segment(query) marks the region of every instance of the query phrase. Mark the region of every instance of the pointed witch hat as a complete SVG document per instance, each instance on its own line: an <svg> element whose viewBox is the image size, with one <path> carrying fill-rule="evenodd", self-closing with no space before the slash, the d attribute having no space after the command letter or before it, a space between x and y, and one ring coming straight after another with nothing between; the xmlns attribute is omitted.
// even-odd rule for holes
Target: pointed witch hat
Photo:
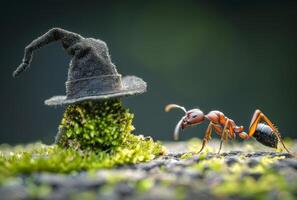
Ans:
<svg viewBox="0 0 297 200"><path fill-rule="evenodd" d="M143 93L146 91L146 83L140 78L133 76L128 76L122 77L117 71L116 67L111 60L106 43L98 39L89 38L85 38L78 34L59 28L53 28L43 35L33 41L26 47L23 60L19 67L14 71L13 76L16 77L30 66L34 51L54 41L61 41L64 49L72 56L68 73L68 79L66 83L66 96L55 96L45 101L45 104L50 106L59 105L72 104L87 100L102 100L112 98L116 98Z"/></svg>

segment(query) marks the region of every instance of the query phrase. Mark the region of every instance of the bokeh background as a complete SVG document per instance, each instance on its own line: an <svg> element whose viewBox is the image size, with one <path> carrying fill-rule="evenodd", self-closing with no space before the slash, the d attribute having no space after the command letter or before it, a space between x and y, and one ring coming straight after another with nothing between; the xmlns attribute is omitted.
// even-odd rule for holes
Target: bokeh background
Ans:
<svg viewBox="0 0 297 200"><path fill-rule="evenodd" d="M15 1L1 2L0 15L1 29L0 33L1 53L1 75L0 84L1 96L0 100L1 110L0 120L1 126L0 143L26 143L38 140L48 144L53 142L64 108L60 107L55 108L44 106L43 101L51 96L65 93L64 83L67 77L69 57L63 50L60 43L52 44L36 52L31 68L17 79L13 79L11 75L14 69L20 64L25 46L38 36L44 33L50 28L59 27L82 34L83 36L99 38L107 42L113 60L122 75L133 74L142 77L148 84L148 92L143 95L125 98L123 103L135 113L136 134L150 135L159 140L171 140L173 127L183 114L179 111L164 113L164 106L168 103L179 103L187 108L198 107L205 112L215 109L222 111L238 123L247 126L255 109L259 108L277 125L284 136L296 137L297 90L297 49L296 45L297 25L297 1L220 1L216 2L176 1L103 1L35 1ZM193 137L202 137L207 124L185 130L182 135L183 140Z"/></svg>

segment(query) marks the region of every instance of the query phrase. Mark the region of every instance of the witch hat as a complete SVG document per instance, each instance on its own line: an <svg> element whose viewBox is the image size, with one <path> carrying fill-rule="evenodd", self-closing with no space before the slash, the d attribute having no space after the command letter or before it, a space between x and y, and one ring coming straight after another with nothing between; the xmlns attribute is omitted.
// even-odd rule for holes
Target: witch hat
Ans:
<svg viewBox="0 0 297 200"><path fill-rule="evenodd" d="M117 71L116 67L111 60L106 43L98 39L89 38L85 38L78 34L59 28L53 28L43 35L32 41L25 49L23 61L18 68L14 71L13 76L16 77L30 66L34 51L54 41L61 41L64 49L72 56L68 72L68 79L66 83L66 96L55 96L45 101L45 104L50 106L57 105L73 104L79 102L87 100L102 100L112 98L116 98L143 93L146 91L146 84L142 79L135 76L126 76L122 77Z"/></svg>

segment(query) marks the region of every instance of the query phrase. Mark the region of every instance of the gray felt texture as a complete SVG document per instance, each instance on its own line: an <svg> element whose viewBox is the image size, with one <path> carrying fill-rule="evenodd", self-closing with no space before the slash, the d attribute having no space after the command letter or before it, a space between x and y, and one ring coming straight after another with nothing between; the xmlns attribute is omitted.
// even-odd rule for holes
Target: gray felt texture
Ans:
<svg viewBox="0 0 297 200"><path fill-rule="evenodd" d="M106 43L102 40L91 38L85 38L78 34L70 32L60 28L53 28L43 35L34 40L25 48L24 57L19 67L14 71L13 76L16 77L30 66L33 56L34 51L52 42L61 41L63 47L72 57L69 66L67 83L65 83L66 87L66 96L55 96L45 101L45 104L50 106L59 105L72 104L86 100L102 100L112 98L127 96L144 93L146 90L146 83L140 78L133 76L122 77L117 71L116 66L112 63Z"/></svg>

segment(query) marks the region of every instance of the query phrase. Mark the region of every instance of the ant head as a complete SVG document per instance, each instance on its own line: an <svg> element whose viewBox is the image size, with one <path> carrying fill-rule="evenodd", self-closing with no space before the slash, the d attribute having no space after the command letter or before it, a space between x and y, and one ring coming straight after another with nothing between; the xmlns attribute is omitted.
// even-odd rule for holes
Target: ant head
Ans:
<svg viewBox="0 0 297 200"><path fill-rule="evenodd" d="M195 125L202 123L205 119L205 116L203 112L199 109L193 109L188 111L187 111L182 123L181 126L182 129L186 128L190 126Z"/></svg>
<svg viewBox="0 0 297 200"><path fill-rule="evenodd" d="M184 129L190 126L195 125L202 123L205 119L204 113L199 109L193 109L188 111L183 107L176 104L170 104L165 107L165 111L168 112L172 109L175 108L177 108L183 110L185 114L180 120L177 124L175 128L174 135L174 139L177 140L178 138L179 133L180 129Z"/></svg>

